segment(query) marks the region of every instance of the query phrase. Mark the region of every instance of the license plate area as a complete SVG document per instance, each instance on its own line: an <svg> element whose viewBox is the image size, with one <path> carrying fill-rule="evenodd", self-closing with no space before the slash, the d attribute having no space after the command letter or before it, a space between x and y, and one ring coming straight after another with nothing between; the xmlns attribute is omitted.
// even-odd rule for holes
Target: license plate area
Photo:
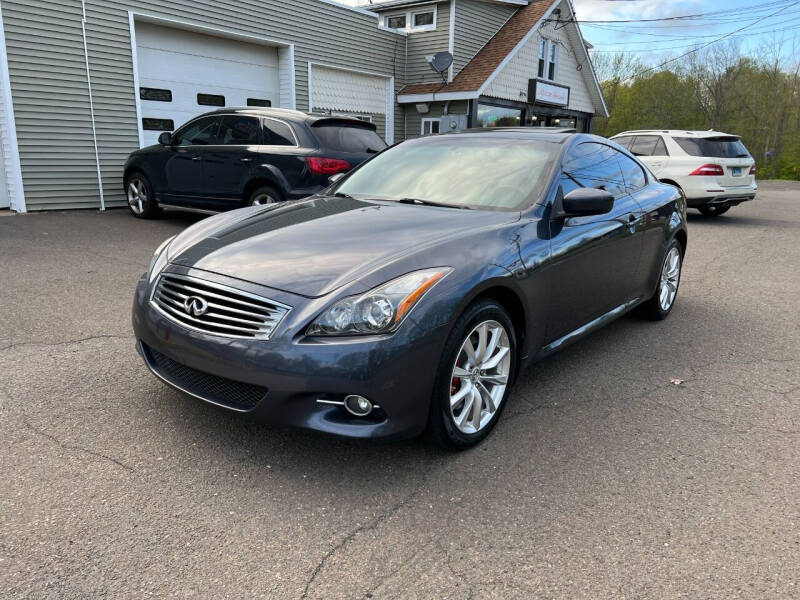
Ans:
<svg viewBox="0 0 800 600"><path fill-rule="evenodd" d="M732 176L737 177L741 176L742 174L742 167L733 167L731 168Z"/></svg>

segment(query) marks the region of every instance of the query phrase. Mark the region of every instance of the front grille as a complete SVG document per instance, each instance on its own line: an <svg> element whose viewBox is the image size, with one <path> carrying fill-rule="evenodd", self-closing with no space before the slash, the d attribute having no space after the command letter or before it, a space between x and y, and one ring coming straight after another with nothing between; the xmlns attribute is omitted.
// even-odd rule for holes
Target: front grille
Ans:
<svg viewBox="0 0 800 600"><path fill-rule="evenodd" d="M170 319L188 328L227 337L268 339L275 328L289 311L290 307L262 297L198 278L170 273L162 273L153 291L152 303L160 312Z"/></svg>
<svg viewBox="0 0 800 600"><path fill-rule="evenodd" d="M200 371L179 363L151 348L142 344L148 362L153 370L166 381L188 393L208 401L223 405L238 410L245 411L253 409L263 399L267 392L267 388L235 381Z"/></svg>

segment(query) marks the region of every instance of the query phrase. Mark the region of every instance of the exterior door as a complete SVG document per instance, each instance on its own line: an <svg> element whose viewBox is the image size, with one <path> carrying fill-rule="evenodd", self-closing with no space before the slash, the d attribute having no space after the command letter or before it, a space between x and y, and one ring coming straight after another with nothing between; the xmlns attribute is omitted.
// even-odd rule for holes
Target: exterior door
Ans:
<svg viewBox="0 0 800 600"><path fill-rule="evenodd" d="M660 177L662 172L667 168L669 159L665 144L661 136L653 135L640 135L635 137L629 148L632 154L640 158L657 177Z"/></svg>
<svg viewBox="0 0 800 600"><path fill-rule="evenodd" d="M203 162L205 151L216 139L221 117L214 116L200 118L189 123L174 134L172 146L168 150L164 166L165 180L165 188L161 195L167 203L171 202L184 203L202 196L205 192L205 187L203 179Z"/></svg>
<svg viewBox="0 0 800 600"><path fill-rule="evenodd" d="M632 299L637 289L636 276L642 248L642 239L637 230L643 214L641 208L626 186L618 158L619 152L603 144L588 141L572 148L565 158L560 179L560 193L565 194L580 187L604 188L615 196L614 206L608 214L580 217L561 217L550 220L551 251L554 258L551 280L552 297L549 337L551 342Z"/></svg>
<svg viewBox="0 0 800 600"><path fill-rule="evenodd" d="M220 128L215 142L204 150L203 175L205 194L208 201L230 205L239 204L244 200L243 195L244 189L258 160L261 141L261 124L259 118L245 115L226 115L221 118Z"/></svg>

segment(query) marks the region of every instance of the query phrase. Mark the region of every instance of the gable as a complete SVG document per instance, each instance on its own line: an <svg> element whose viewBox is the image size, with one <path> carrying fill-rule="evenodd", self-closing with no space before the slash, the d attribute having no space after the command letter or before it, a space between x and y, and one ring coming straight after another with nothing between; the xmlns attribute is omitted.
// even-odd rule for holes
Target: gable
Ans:
<svg viewBox="0 0 800 600"><path fill-rule="evenodd" d="M544 23L539 29L488 84L482 92L484 96L517 101L527 101L528 81L537 77L539 44L543 37L558 45L558 67L554 83L570 87L570 98L569 109L592 113L603 114L602 104L592 91L595 86L593 79L591 65L586 64L586 58L581 49L577 26L573 24L557 28L555 23ZM569 9L566 3L561 3L562 14L569 14Z"/></svg>

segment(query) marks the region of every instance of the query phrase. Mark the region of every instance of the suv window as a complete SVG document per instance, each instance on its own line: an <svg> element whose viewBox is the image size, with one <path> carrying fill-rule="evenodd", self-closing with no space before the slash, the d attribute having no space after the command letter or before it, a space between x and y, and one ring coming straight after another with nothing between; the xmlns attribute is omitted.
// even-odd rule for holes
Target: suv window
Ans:
<svg viewBox="0 0 800 600"><path fill-rule="evenodd" d="M625 182L620 163L617 159L622 154L606 145L593 142L584 142L573 148L565 159L563 165L564 176L562 182L564 195L578 187L596 188L603 189L618 197L626 193Z"/></svg>
<svg viewBox="0 0 800 600"><path fill-rule="evenodd" d="M673 137L677 144L688 154L692 156L704 157L727 158L749 158L750 155L746 148L739 138L731 136L722 136L718 137L700 138L677 137Z"/></svg>
<svg viewBox="0 0 800 600"><path fill-rule="evenodd" d="M263 145L290 146L296 146L290 126L284 122L272 119L263 119Z"/></svg>
<svg viewBox="0 0 800 600"><path fill-rule="evenodd" d="M376 153L386 148L387 144L376 132L370 128L353 125L331 124L311 127L323 148L330 150L357 153Z"/></svg>
<svg viewBox="0 0 800 600"><path fill-rule="evenodd" d="M637 156L654 156L658 142L661 138L658 136L636 136L635 140L629 147L630 152Z"/></svg>
<svg viewBox="0 0 800 600"><path fill-rule="evenodd" d="M198 119L190 123L173 135L173 144L178 146L199 145L208 145L214 142L221 118L215 116Z"/></svg>
<svg viewBox="0 0 800 600"><path fill-rule="evenodd" d="M630 149L631 144L634 139L634 136L624 136L622 137L618 137L613 139L613 141L625 148Z"/></svg>
<svg viewBox="0 0 800 600"><path fill-rule="evenodd" d="M256 145L260 143L259 122L257 118L241 115L227 115L222 118L217 144L226 145Z"/></svg>
<svg viewBox="0 0 800 600"><path fill-rule="evenodd" d="M644 171L639 164L632 159L625 155L617 152L617 156L625 180L627 191L631 193L643 188L647 185L647 179Z"/></svg>

